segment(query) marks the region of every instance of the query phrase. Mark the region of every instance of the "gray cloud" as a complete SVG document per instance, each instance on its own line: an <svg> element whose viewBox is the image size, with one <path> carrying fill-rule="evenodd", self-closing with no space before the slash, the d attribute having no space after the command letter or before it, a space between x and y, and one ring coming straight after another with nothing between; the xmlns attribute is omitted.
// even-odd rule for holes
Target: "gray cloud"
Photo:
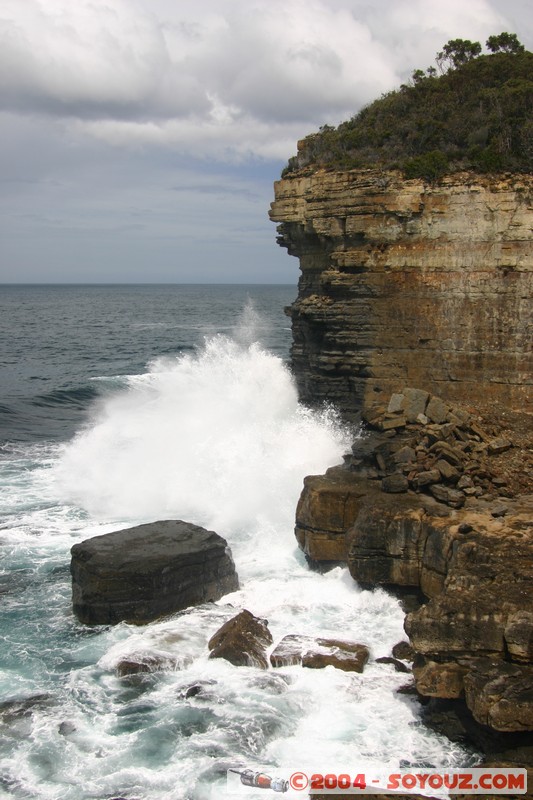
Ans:
<svg viewBox="0 0 533 800"><path fill-rule="evenodd" d="M0 202L2 209L0 280L101 279L107 274L124 279L191 280L218 275L218 280L246 280L261 274L268 280L294 280L297 266L274 244L275 236L266 214L280 166L295 151L296 141L325 123L336 124L356 112L362 105L406 79L415 67L427 67L448 38L463 37L484 40L491 33L514 30L531 50L533 43L533 23L528 0L363 0L76 0L3 0L0 15Z"/></svg>

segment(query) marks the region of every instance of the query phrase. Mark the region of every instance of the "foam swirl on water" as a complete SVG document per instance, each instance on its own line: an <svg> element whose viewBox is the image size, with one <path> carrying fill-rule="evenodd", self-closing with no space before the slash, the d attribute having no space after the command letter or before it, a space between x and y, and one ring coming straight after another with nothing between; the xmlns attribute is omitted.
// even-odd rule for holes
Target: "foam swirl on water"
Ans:
<svg viewBox="0 0 533 800"><path fill-rule="evenodd" d="M209 339L200 354L155 360L147 374L130 378L128 390L109 398L98 407L91 425L66 447L56 476L66 496L100 518L158 519L175 516L225 532L245 531L248 537L258 526L292 524L295 504L302 485L302 477L339 461L350 440L332 412L312 413L299 404L293 379L281 360L254 344L243 346L223 335Z"/></svg>
<svg viewBox="0 0 533 800"><path fill-rule="evenodd" d="M400 763L460 766L463 750L421 727L415 705L393 693L404 679L374 660L404 636L399 603L382 591L361 591L344 568L320 576L309 571L293 537L294 513L304 477L339 462L351 436L331 411L313 412L299 405L293 379L282 361L253 342L258 321L250 308L234 338L214 336L197 353L155 360L146 374L129 377L126 387L98 401L89 424L62 450L56 464L23 476L26 494L42 495L46 484L47 507L28 512L28 526L12 533L14 558L39 560L53 578L54 603L41 580L37 597L49 607L44 617L35 603L26 611L14 597L13 612L20 621L20 641L13 641L29 665L26 692L35 692L47 675L51 696L24 721L24 735L0 752L0 778L14 796L69 800L117 796L175 800L214 800L224 791L226 767L284 766L357 771L366 763L397 768ZM71 620L68 575L51 571L68 565L68 550L73 541L121 527L164 518L180 518L213 529L229 540L242 588L221 600L143 627L123 625L87 632ZM333 669L307 670L296 666L267 672L207 659L207 639L220 625L243 607L267 619L275 641L290 633L340 637L368 644L373 658L361 676ZM171 669L136 680L119 679L114 670L121 658L159 656ZM29 657L23 648L31 635L36 641ZM197 695L186 696L191 684L201 687Z"/></svg>

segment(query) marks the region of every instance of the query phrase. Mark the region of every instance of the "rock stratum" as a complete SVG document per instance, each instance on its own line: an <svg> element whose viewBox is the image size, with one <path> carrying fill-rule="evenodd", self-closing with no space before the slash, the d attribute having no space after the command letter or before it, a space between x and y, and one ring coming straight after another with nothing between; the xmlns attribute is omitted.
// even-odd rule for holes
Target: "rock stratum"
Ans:
<svg viewBox="0 0 533 800"><path fill-rule="evenodd" d="M330 468L324 475L307 476L296 512L296 538L312 567L323 569L343 561L356 581L366 587L382 586L405 596L410 606L404 625L414 652L413 673L418 696L458 702L467 708L478 727L503 736L499 746L508 746L505 735L530 737L533 730L533 495L530 484L533 470L533 432L529 418L517 415L527 429L522 429L514 416L503 431L497 423L420 390L408 388L391 396L388 405L365 410L366 428L341 465ZM483 735L476 730L477 743L484 747Z"/></svg>
<svg viewBox="0 0 533 800"><path fill-rule="evenodd" d="M293 329L292 365L302 401L311 405L333 403L347 420L363 420L363 432L341 466L332 467L323 475L306 477L296 514L296 538L311 565L322 570L338 562L347 563L354 579L366 586L385 586L407 598L405 629L414 652L413 674L418 695L431 705L427 720L451 713L463 734L488 754L503 753L511 763L531 763L533 754L527 747L533 728L533 318L531 307L533 280L533 174L486 176L464 173L448 176L435 185L403 178L399 172L374 169L336 171L308 168L277 182L270 216L278 225L278 243L299 258L301 271L297 298L289 310Z"/></svg>
<svg viewBox="0 0 533 800"><path fill-rule="evenodd" d="M306 403L332 402L350 417L379 398L408 385L418 387L451 400L473 402L483 396L513 409L531 409L533 324L530 305L533 283L533 175L482 176L469 172L446 177L436 186L417 180L404 180L398 171L364 170L298 172L275 183L275 199L269 215L278 224L278 242L300 261L301 274L297 299L289 310L293 328L292 362L301 398Z"/></svg>

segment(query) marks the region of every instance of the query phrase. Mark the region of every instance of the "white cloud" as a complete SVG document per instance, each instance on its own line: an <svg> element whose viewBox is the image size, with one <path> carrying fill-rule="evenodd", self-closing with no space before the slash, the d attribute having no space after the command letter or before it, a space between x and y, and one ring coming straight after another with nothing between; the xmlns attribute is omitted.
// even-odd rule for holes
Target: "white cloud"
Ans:
<svg viewBox="0 0 533 800"><path fill-rule="evenodd" d="M44 113L65 119L75 133L85 132L111 144L155 144L193 153L206 146L205 156L233 158L249 154L280 158L288 143L325 122L335 123L357 111L366 102L397 84L415 67L430 64L437 49L451 36L482 38L501 27L507 19L486 0L449 0L444 7L441 0L287 0L205 0L201 2L160 0L3 0L0 16L0 87L2 107L24 113Z"/></svg>
<svg viewBox="0 0 533 800"><path fill-rule="evenodd" d="M415 68L431 65L436 53L449 38L485 39L488 34L513 30L531 50L533 46L533 20L527 0L378 0L0 0L0 264L0 280L145 280L148 274L155 280L217 279L222 280L293 280L298 267L275 244L275 235L266 213L280 164L296 151L296 141L325 123L335 124L352 115L365 103L405 80Z"/></svg>

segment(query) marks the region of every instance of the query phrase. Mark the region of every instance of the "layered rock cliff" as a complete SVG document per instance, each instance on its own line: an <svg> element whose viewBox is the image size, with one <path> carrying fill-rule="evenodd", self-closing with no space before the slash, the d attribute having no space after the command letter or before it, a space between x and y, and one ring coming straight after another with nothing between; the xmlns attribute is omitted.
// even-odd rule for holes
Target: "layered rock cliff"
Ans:
<svg viewBox="0 0 533 800"><path fill-rule="evenodd" d="M486 177L467 172L446 177L436 186L417 180L403 180L399 172L368 169L330 172L319 170L294 174L275 183L275 200L269 215L278 223L279 243L300 259L301 274L298 297L290 310L293 328L292 362L302 400L307 403L334 402L345 414L353 415L379 398L410 384L454 400L496 400L511 408L531 408L533 323L530 302L533 285L533 175Z"/></svg>
<svg viewBox="0 0 533 800"><path fill-rule="evenodd" d="M331 401L350 419L360 415L366 427L342 465L306 479L296 513L296 538L311 564L321 567L345 561L354 579L363 584L416 592L422 605L407 616L405 628L415 652L414 677L419 694L440 702L457 703L482 730L504 737L502 748L533 729L533 481L533 350L533 175L482 176L464 172L443 178L438 185L403 179L398 172L373 169L332 171L308 168L276 182L270 218L278 223L279 243L300 259L301 275L297 300L289 310L293 328L292 364L302 400L312 405Z"/></svg>

